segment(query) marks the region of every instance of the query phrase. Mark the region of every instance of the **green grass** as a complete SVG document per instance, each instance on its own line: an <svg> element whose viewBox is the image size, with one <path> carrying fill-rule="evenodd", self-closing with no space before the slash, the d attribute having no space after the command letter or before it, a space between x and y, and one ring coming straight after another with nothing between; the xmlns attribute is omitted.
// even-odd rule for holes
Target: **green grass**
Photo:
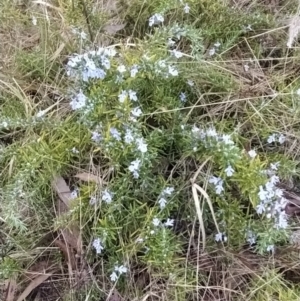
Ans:
<svg viewBox="0 0 300 301"><path fill-rule="evenodd" d="M292 49L286 49L287 33L281 22L289 15L295 14L297 1L286 1L275 7L263 1L187 1L191 11L184 13L184 4L179 1L146 1L118 2L113 5L103 1L57 1L41 2L27 1L20 5L15 1L0 0L2 33L0 84L0 285L16 280L15 297L19 296L31 281L28 273L44 273L40 266L54 273L48 280L51 292L44 282L32 291L26 300L33 300L37 293L46 300L109 300L119 295L126 300L296 300L299 296L299 267L295 262L298 255L297 248L290 243L290 236L298 227L298 217L288 216L288 226L277 228L279 214L268 216L269 211L257 213L263 186L272 179L266 172L273 165L273 173L279 177L281 187L295 191L299 177L299 90L298 68L299 54L297 40ZM110 64L103 79L82 80L83 61L73 69L66 66L76 55L99 49L99 45L118 53L112 57L106 56ZM71 105L79 91L87 97L86 105L74 111ZM156 13L164 14L164 23L149 27L149 18ZM124 28L109 36L105 29L112 24L125 24ZM168 45L171 38L183 57L176 58ZM256 236L256 242L252 245L246 240L250 230ZM212 183L211 176L222 178L224 184ZM90 59L100 66L104 62L90 54ZM271 134L276 134L277 142L267 143ZM101 239L101 252L94 247L97 239ZM135 64L139 68L134 77L130 74ZM114 269L123 265L126 269L121 272ZM249 150L255 150L257 154L253 159ZM286 141L279 143L278 138L284 136ZM233 169L232 175L227 171L230 165ZM221 243L215 240L218 233ZM82 30L87 36L79 36Z"/></svg>

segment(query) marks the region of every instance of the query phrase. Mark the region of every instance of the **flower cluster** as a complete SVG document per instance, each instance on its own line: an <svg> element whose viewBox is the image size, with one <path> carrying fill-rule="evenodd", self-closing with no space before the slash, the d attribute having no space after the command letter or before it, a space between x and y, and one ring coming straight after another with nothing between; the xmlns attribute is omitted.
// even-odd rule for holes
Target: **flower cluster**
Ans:
<svg viewBox="0 0 300 301"><path fill-rule="evenodd" d="M209 178L208 182L214 185L216 194L220 194L219 195L224 191L224 186L223 188L224 181L219 177L217 177L213 176Z"/></svg>
<svg viewBox="0 0 300 301"><path fill-rule="evenodd" d="M159 197L159 198L158 202L161 209L164 209L166 207L167 201L167 197L172 196L170 195L174 192L174 188L172 187L168 187L164 189L161 193Z"/></svg>
<svg viewBox="0 0 300 301"><path fill-rule="evenodd" d="M126 274L128 269L123 265L119 265L121 266L116 265L114 268L114 269L110 276L111 281L114 282L118 280L121 275Z"/></svg>
<svg viewBox="0 0 300 301"><path fill-rule="evenodd" d="M274 133L268 137L267 142L271 144L272 143L277 142L281 144L283 144L285 142L286 138L283 134L280 134Z"/></svg>
<svg viewBox="0 0 300 301"><path fill-rule="evenodd" d="M202 129L195 126L193 126L192 130L192 134L195 139L196 137L196 145L199 142L204 145L205 148L210 149L214 149L221 153L226 157L227 156L231 156L233 155L236 159L240 157L239 154L240 152L238 147L237 147L229 134L220 134L216 131L215 127L211 126L207 129ZM198 147L194 147L194 151L196 151Z"/></svg>
<svg viewBox="0 0 300 301"><path fill-rule="evenodd" d="M116 55L116 51L112 48L98 48L97 52L95 50L87 52L83 54L77 54L72 56L69 60L67 64L67 74L68 76L82 79L85 83L91 79L104 79L106 76L108 70L110 69L111 65L110 59Z"/></svg>
<svg viewBox="0 0 300 301"><path fill-rule="evenodd" d="M162 221L156 217L152 220L152 224L156 227L162 226L169 227L173 227L174 225L174 219L169 219L169 217L165 223L162 223Z"/></svg>
<svg viewBox="0 0 300 301"><path fill-rule="evenodd" d="M271 164L271 169L267 171L269 178L268 182L264 185L260 185L258 195L260 202L256 207L256 212L261 215L265 214L267 218L274 218L274 227L277 229L282 229L287 228L288 224L287 220L287 216L284 210L286 206L287 202L283 195L283 190L277 187L277 185L279 182L279 177L277 176L275 171L277 170L279 163Z"/></svg>
<svg viewBox="0 0 300 301"><path fill-rule="evenodd" d="M179 73L176 67L165 60L161 60L154 62L154 69L156 74L161 76L165 78L174 77L178 76L179 74Z"/></svg>

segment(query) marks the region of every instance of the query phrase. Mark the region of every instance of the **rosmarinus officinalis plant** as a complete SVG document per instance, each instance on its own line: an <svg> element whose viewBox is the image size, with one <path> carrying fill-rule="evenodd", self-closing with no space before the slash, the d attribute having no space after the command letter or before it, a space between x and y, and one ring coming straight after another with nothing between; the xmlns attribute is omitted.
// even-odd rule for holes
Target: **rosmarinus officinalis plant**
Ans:
<svg viewBox="0 0 300 301"><path fill-rule="evenodd" d="M180 219L188 219L195 214L192 202L187 202L189 191L185 186L185 176L179 172L177 178L166 178L166 174L160 163L163 157L170 159L170 155L176 150L178 158L189 157L195 160L210 158L211 172L206 176L199 176L197 180L200 184L208 183L208 191L212 198L221 233L212 227L211 244L222 243L238 247L246 243L261 252L273 251L275 244L286 238L288 223L284 210L286 202L281 191L276 185L280 180L276 173L281 163L271 163L271 168L266 170L267 158L262 161L258 153L253 149L247 152L241 147L239 134L231 131L219 132L213 124L205 125L199 124L194 117L187 123L182 109L195 99L194 78L189 78L185 63L199 61L199 55L192 53L197 50L193 45L197 40L198 45L201 37L196 39L189 27L176 24L159 27L164 20L163 15L155 14L149 20L149 26L156 26L153 35L138 48L102 48L71 56L67 64L66 69L76 91L72 93L70 107L76 114L79 122L89 131L91 142L100 156L112 169L108 186L100 188L99 193L91 192L88 197L87 203L98 212L93 231L92 247L96 256L108 256L107 269L111 271L110 278L114 283L126 275L129 266L126 258L134 253L140 262L169 273L175 268L173 260L181 251L185 238L175 234L174 229L178 210L183 210ZM176 49L176 44L183 38L191 40L190 54ZM210 213L205 211L206 227L210 227ZM282 134L278 140L283 141Z"/></svg>

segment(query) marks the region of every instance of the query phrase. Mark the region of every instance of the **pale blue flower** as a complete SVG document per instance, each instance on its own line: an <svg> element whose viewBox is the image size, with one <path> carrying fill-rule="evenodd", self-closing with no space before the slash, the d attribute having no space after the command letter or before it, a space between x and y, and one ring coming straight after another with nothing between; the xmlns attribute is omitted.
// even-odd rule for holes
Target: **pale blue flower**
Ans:
<svg viewBox="0 0 300 301"><path fill-rule="evenodd" d="M219 184L215 186L216 194L218 194L218 195L222 193L224 190L223 185L222 187L223 183L219 183Z"/></svg>
<svg viewBox="0 0 300 301"><path fill-rule="evenodd" d="M183 92L181 92L179 97L182 102L185 102L187 98L186 94Z"/></svg>
<svg viewBox="0 0 300 301"><path fill-rule="evenodd" d="M88 58L87 59L85 65L86 68L90 70L94 70L96 69L96 65L95 65L94 61Z"/></svg>
<svg viewBox="0 0 300 301"><path fill-rule="evenodd" d="M34 16L32 16L32 23L35 27L37 24L37 18Z"/></svg>
<svg viewBox="0 0 300 301"><path fill-rule="evenodd" d="M231 136L227 134L223 134L222 137L222 141L227 145L233 145L234 143L231 138Z"/></svg>
<svg viewBox="0 0 300 301"><path fill-rule="evenodd" d="M120 94L118 96L120 102L123 103L126 99L128 95L127 91L123 90L122 90Z"/></svg>
<svg viewBox="0 0 300 301"><path fill-rule="evenodd" d="M268 143L271 143L275 142L277 137L276 138L276 134L273 134L269 136L267 140Z"/></svg>
<svg viewBox="0 0 300 301"><path fill-rule="evenodd" d="M138 150L142 152L142 153L146 153L147 151L147 145L144 139L144 138L141 137L141 138L136 139L137 146Z"/></svg>
<svg viewBox="0 0 300 301"><path fill-rule="evenodd" d="M255 158L257 155L256 151L255 150L252 150L248 151L248 153L251 158Z"/></svg>
<svg viewBox="0 0 300 301"><path fill-rule="evenodd" d="M135 107L137 108L133 108L131 111L131 114L135 117L140 117L142 114L142 112L140 108L139 107Z"/></svg>
<svg viewBox="0 0 300 301"><path fill-rule="evenodd" d="M188 4L185 4L184 9L183 9L186 14L188 14L190 12L190 8Z"/></svg>
<svg viewBox="0 0 300 301"><path fill-rule="evenodd" d="M215 237L215 241L220 242L218 241L222 241L222 236L223 238L222 232L221 234L220 232L216 234Z"/></svg>
<svg viewBox="0 0 300 301"><path fill-rule="evenodd" d="M224 190L223 185L223 181L222 179L218 177L213 176L207 181L210 183L214 185L215 186L215 190L217 194L221 194Z"/></svg>
<svg viewBox="0 0 300 301"><path fill-rule="evenodd" d="M206 131L207 138L208 137L218 137L218 134L216 130L213 126L210 126Z"/></svg>
<svg viewBox="0 0 300 301"><path fill-rule="evenodd" d="M99 143L102 139L102 135L96 131L93 131L92 134L91 140L97 143Z"/></svg>
<svg viewBox="0 0 300 301"><path fill-rule="evenodd" d="M225 170L226 175L229 177L230 177L234 174L234 170L231 165L228 165L228 166Z"/></svg>
<svg viewBox="0 0 300 301"><path fill-rule="evenodd" d="M138 100L137 95L138 94L134 91L130 89L128 92L129 98L129 99L133 101L137 101Z"/></svg>
<svg viewBox="0 0 300 301"><path fill-rule="evenodd" d="M123 65L121 65L117 67L117 70L121 73L127 72L126 71L126 67Z"/></svg>
<svg viewBox="0 0 300 301"><path fill-rule="evenodd" d="M266 211L266 209L265 205L263 203L259 203L256 207L256 212L259 214L264 214L262 213Z"/></svg>
<svg viewBox="0 0 300 301"><path fill-rule="evenodd" d="M130 129L126 129L125 135L124 138L125 143L129 144L133 142L135 139L133 133Z"/></svg>
<svg viewBox="0 0 300 301"><path fill-rule="evenodd" d="M77 154L79 153L78 149L75 147L74 147L71 149L72 153Z"/></svg>
<svg viewBox="0 0 300 301"><path fill-rule="evenodd" d="M167 201L164 197L161 197L158 201L160 208L163 209L166 207Z"/></svg>
<svg viewBox="0 0 300 301"><path fill-rule="evenodd" d="M164 22L164 18L163 15L162 15L158 13L155 14L149 18L149 26L152 27L154 25L156 25Z"/></svg>
<svg viewBox="0 0 300 301"><path fill-rule="evenodd" d="M174 219L170 219L168 218L166 222L163 224L167 227L173 227L174 225Z"/></svg>
<svg viewBox="0 0 300 301"><path fill-rule="evenodd" d="M90 199L89 203L92 205L95 205L97 203L97 199L96 196L91 196Z"/></svg>
<svg viewBox="0 0 300 301"><path fill-rule="evenodd" d="M119 275L121 275L127 273L128 270L127 267L126 267L123 265L119 266L117 266L115 267L115 271L119 273Z"/></svg>
<svg viewBox="0 0 300 301"><path fill-rule="evenodd" d="M71 102L70 103L72 109L74 110L78 110L82 108L86 105L87 101L87 98L83 93L81 89L78 94L72 98Z"/></svg>
<svg viewBox="0 0 300 301"><path fill-rule="evenodd" d="M178 76L178 72L174 66L168 66L168 71L170 75L174 76Z"/></svg>
<svg viewBox="0 0 300 301"><path fill-rule="evenodd" d="M137 159L131 162L129 167L128 168L130 172L132 172L134 178L139 178L139 172L141 161L140 159Z"/></svg>
<svg viewBox="0 0 300 301"><path fill-rule="evenodd" d="M174 41L170 38L168 38L167 46L168 45L170 47L174 46L176 42Z"/></svg>
<svg viewBox="0 0 300 301"><path fill-rule="evenodd" d="M46 110L40 110L36 115L37 118L41 118L42 117L46 114Z"/></svg>
<svg viewBox="0 0 300 301"><path fill-rule="evenodd" d="M116 54L117 53L114 47L108 47L110 48L105 48L103 54L109 57L114 57Z"/></svg>
<svg viewBox="0 0 300 301"><path fill-rule="evenodd" d="M75 189L72 191L71 192L70 198L72 199L76 199L78 196L78 191L79 190Z"/></svg>
<svg viewBox="0 0 300 301"><path fill-rule="evenodd" d="M183 55L183 53L174 49L175 50L170 50L170 53L177 58L181 58Z"/></svg>
<svg viewBox="0 0 300 301"><path fill-rule="evenodd" d="M193 87L195 85L193 81L192 80L188 80L187 83L189 86Z"/></svg>
<svg viewBox="0 0 300 301"><path fill-rule="evenodd" d="M113 199L113 195L111 191L107 189L105 189L102 193L102 201L103 201L108 204L110 204L111 203Z"/></svg>
<svg viewBox="0 0 300 301"><path fill-rule="evenodd" d="M106 70L110 69L111 66L110 61L107 57L103 56L101 58L101 63L105 69L108 69Z"/></svg>
<svg viewBox="0 0 300 301"><path fill-rule="evenodd" d="M156 227L158 227L160 224L160 220L159 219L155 217L152 221L152 224Z"/></svg>
<svg viewBox="0 0 300 301"><path fill-rule="evenodd" d="M209 55L212 56L216 53L216 49L213 47L209 49Z"/></svg>
<svg viewBox="0 0 300 301"><path fill-rule="evenodd" d="M96 238L93 242L93 244L92 244L95 249L97 254L101 254L101 253L104 248L102 242L100 238Z"/></svg>
<svg viewBox="0 0 300 301"><path fill-rule="evenodd" d="M249 244L251 246L256 243L256 236L253 232L249 230L248 232L247 230L247 235L246 240Z"/></svg>
<svg viewBox="0 0 300 301"><path fill-rule="evenodd" d="M277 163L272 163L270 164L270 168L275 171L277 171L280 164L280 162L275 162Z"/></svg>
<svg viewBox="0 0 300 301"><path fill-rule="evenodd" d="M163 194L170 196L174 191L174 187L167 187L162 191L162 195Z"/></svg>
<svg viewBox="0 0 300 301"><path fill-rule="evenodd" d="M113 283L114 282L118 280L118 276L115 271L111 273L113 274L110 275L110 279Z"/></svg>
<svg viewBox="0 0 300 301"><path fill-rule="evenodd" d="M110 127L110 133L112 137L118 141L121 141L121 134L116 128L112 127L111 129Z"/></svg>
<svg viewBox="0 0 300 301"><path fill-rule="evenodd" d="M281 144L283 144L285 142L286 138L283 134L280 134L278 138L278 142Z"/></svg>
<svg viewBox="0 0 300 301"><path fill-rule="evenodd" d="M135 77L138 72L138 66L137 65L133 65L130 71L131 77Z"/></svg>

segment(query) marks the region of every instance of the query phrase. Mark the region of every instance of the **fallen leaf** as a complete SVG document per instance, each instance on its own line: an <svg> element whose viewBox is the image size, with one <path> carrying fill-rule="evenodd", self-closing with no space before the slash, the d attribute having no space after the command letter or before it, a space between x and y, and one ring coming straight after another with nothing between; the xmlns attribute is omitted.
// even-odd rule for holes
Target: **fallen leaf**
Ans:
<svg viewBox="0 0 300 301"><path fill-rule="evenodd" d="M57 193L60 199L61 200L62 200L69 210L72 199L71 191L69 187L66 183L64 179L60 176L59 176L55 178L52 184L52 186Z"/></svg>
<svg viewBox="0 0 300 301"><path fill-rule="evenodd" d="M119 31L125 28L126 24L109 24L107 25L103 27L105 28L103 28L108 34L113 35L117 33Z"/></svg>
<svg viewBox="0 0 300 301"><path fill-rule="evenodd" d="M15 279L10 279L6 281L5 282L5 301L14 301L15 291L16 293L17 285Z"/></svg>
<svg viewBox="0 0 300 301"><path fill-rule="evenodd" d="M17 301L23 301L34 289L40 285L50 277L53 273L54 272L50 272L50 273L40 275L30 282L30 283L25 289L21 295L17 298Z"/></svg>
<svg viewBox="0 0 300 301"><path fill-rule="evenodd" d="M74 177L86 182L94 182L101 185L105 183L104 182L101 178L101 177L96 175L85 172L77 174Z"/></svg>
<svg viewBox="0 0 300 301"><path fill-rule="evenodd" d="M108 296L106 300L109 301L122 301L123 299L120 294L115 288Z"/></svg>
<svg viewBox="0 0 300 301"><path fill-rule="evenodd" d="M72 199L71 192L70 188L62 177L58 176L54 180L52 184L53 188L57 193L59 197L56 204L57 210L57 215L60 216L67 213L71 206ZM61 231L63 237L66 243L76 250L78 254L82 254L82 243L80 227L78 226L76 222L72 222L67 228L62 228Z"/></svg>

